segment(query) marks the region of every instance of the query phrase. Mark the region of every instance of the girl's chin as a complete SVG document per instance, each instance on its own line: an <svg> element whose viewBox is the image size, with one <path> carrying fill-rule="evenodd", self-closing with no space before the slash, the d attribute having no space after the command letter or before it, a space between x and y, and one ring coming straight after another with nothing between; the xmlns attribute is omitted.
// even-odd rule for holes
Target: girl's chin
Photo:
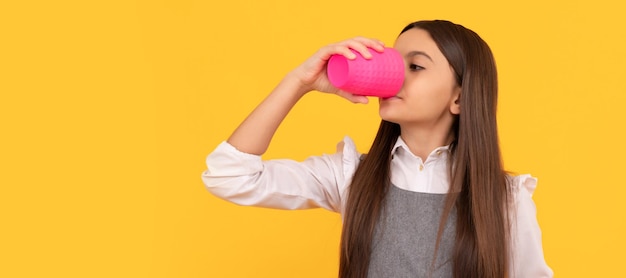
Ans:
<svg viewBox="0 0 626 278"><path fill-rule="evenodd" d="M392 113L388 113L391 112L386 110L388 109L386 109L382 108L384 109L379 109L379 115L381 119L390 122L398 122L395 120L397 120Z"/></svg>

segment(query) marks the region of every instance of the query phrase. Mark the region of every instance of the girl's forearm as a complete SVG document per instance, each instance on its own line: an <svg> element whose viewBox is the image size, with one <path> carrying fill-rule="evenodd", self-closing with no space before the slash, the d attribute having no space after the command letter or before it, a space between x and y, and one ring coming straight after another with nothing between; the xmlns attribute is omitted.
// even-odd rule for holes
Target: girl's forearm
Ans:
<svg viewBox="0 0 626 278"><path fill-rule="evenodd" d="M248 116L238 127L229 138L227 142L232 145L240 151L251 154L260 155L266 151L274 134L280 124L302 96L308 92L301 82L290 74L285 77L274 89Z"/></svg>

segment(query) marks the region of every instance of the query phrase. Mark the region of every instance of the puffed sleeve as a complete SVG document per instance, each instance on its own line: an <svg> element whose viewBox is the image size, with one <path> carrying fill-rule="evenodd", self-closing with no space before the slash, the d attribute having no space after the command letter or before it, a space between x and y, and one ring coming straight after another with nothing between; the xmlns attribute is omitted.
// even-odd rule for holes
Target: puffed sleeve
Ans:
<svg viewBox="0 0 626 278"><path fill-rule="evenodd" d="M332 211L341 212L346 188L350 181L358 163L359 155L352 140L348 136L337 145L337 152L333 154L326 154L319 156L312 156L301 162L289 159L262 160L260 156L241 152L227 142L222 142L206 159L207 169L202 174L203 181L207 189L213 194L218 197L240 205L253 206L282 209L295 209L324 208Z"/></svg>
<svg viewBox="0 0 626 278"><path fill-rule="evenodd" d="M513 275L509 275L514 278L533 277L553 277L553 272L549 266L545 262L542 245L541 231L536 216L536 207L532 199L532 195L536 187L537 179L529 175L514 176L511 180L512 193L511 236L511 247L512 259L511 257L509 268Z"/></svg>

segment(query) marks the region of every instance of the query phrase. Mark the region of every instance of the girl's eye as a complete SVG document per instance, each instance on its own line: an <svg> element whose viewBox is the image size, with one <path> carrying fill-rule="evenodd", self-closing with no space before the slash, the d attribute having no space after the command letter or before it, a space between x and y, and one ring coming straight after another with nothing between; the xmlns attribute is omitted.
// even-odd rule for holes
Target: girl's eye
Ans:
<svg viewBox="0 0 626 278"><path fill-rule="evenodd" d="M424 69L424 68L418 65L414 64L410 64L409 67L410 70L412 71L416 71Z"/></svg>

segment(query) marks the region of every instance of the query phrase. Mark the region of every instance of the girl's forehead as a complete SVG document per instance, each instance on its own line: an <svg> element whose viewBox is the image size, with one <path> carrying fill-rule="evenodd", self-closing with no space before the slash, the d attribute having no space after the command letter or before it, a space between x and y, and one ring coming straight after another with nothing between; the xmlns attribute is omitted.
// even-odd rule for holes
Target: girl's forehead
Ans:
<svg viewBox="0 0 626 278"><path fill-rule="evenodd" d="M396 40L394 44L394 48L400 52L404 56L405 56L411 53L418 52L426 53L428 56L432 57L433 61L439 60L444 57L439 48L428 32L424 30L415 28L403 32Z"/></svg>
<svg viewBox="0 0 626 278"><path fill-rule="evenodd" d="M396 44L419 43L421 43L434 42L431 37L429 33L422 29L414 28L406 31L399 35L397 39L396 40Z"/></svg>

